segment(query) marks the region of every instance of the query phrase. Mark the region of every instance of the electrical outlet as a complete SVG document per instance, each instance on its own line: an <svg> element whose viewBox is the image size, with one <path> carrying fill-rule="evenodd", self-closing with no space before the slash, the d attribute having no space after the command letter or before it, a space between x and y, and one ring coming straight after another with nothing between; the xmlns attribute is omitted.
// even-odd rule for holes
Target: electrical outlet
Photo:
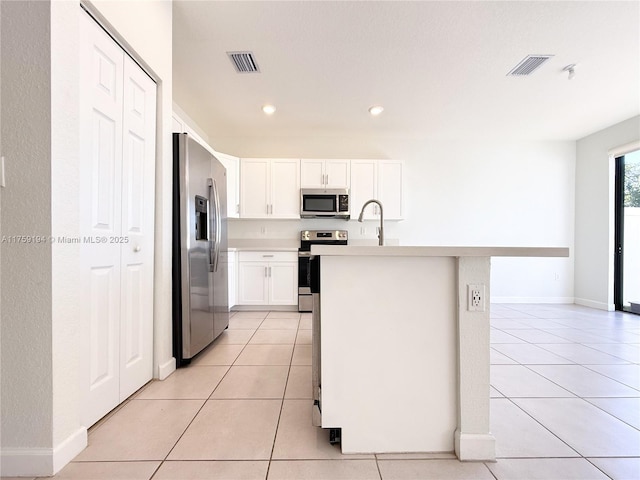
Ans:
<svg viewBox="0 0 640 480"><path fill-rule="evenodd" d="M482 284L468 284L468 311L479 311L481 312L485 311L485 286Z"/></svg>

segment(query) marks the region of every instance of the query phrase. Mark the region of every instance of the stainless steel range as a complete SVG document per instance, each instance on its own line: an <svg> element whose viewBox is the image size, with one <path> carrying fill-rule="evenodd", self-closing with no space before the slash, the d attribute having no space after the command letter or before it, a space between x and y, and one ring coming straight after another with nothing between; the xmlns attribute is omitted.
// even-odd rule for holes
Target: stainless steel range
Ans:
<svg viewBox="0 0 640 480"><path fill-rule="evenodd" d="M330 245L348 245L348 231L344 230L305 230L300 232L300 240L298 273L299 289L298 303L300 312L311 312L313 305L311 290L310 267L311 246L315 244Z"/></svg>

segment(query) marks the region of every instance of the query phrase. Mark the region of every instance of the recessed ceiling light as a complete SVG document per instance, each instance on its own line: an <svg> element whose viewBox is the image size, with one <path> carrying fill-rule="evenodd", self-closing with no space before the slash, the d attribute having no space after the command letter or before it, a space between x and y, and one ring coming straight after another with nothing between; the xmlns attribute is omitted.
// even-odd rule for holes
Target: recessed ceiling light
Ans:
<svg viewBox="0 0 640 480"><path fill-rule="evenodd" d="M368 110L371 115L375 116L379 115L383 112L384 108L382 106L378 105L373 105L375 106L371 106Z"/></svg>
<svg viewBox="0 0 640 480"><path fill-rule="evenodd" d="M262 110L265 114L270 115L272 115L276 110L275 106L268 104L262 106Z"/></svg>

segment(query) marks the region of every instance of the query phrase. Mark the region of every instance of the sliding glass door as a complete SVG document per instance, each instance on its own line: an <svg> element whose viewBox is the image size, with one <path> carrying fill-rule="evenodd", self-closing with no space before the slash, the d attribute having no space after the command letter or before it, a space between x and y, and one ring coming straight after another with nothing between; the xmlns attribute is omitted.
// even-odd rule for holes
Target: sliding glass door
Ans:
<svg viewBox="0 0 640 480"><path fill-rule="evenodd" d="M614 293L616 310L631 310L631 303L640 304L640 150L616 158L615 189L615 274Z"/></svg>

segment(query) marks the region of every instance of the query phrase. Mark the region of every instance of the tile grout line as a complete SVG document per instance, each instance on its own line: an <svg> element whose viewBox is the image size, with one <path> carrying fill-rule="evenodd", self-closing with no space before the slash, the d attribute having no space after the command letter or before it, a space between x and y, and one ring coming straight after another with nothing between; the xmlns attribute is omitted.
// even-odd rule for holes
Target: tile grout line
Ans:
<svg viewBox="0 0 640 480"><path fill-rule="evenodd" d="M561 442L577 454L581 458L586 458L578 450L561 438L554 432L531 414L515 402L513 401L511 397L506 397L512 404L533 420ZM569 398L567 397L557 397L562 399ZM548 457L551 458L562 458L560 457ZM584 400L580 397L575 397L582 400ZM521 397L524 398L533 398L531 397ZM542 458L548 458L546 457L539 457ZM517 397L512 397L515 398L519 398Z"/></svg>
<svg viewBox="0 0 640 480"><path fill-rule="evenodd" d="M494 397L490 400L508 399L512 405L514 405L527 416L534 420L540 426L563 444L567 446L569 450L575 452L578 456L569 456L561 455L533 457L520 457L516 456L510 457L498 457L495 459L506 460L538 460L542 461L547 460L572 460L576 461L587 460L588 465L604 475L608 478L612 477L590 460L601 458L605 459L608 458L614 459L623 458L638 459L638 456L628 455L623 457L615 456L615 453L610 455L597 455L588 457L582 454L548 428L532 414L529 413L515 401L519 399L564 399L562 400L577 398L605 413L619 421L637 430L637 428L618 418L613 414L604 410L597 405L591 403L588 399L608 399L637 398L637 396L615 397L608 396L598 397L587 397L576 394L572 397L555 397L508 396L504 395L501 391L492 385L497 392L503 395L503 397ZM209 397L205 399L203 404L194 416L167 455L164 460L160 460L158 465L151 475L150 479L155 478L158 474L158 472L164 463L170 463L168 457L204 407L211 398L211 396L220 385L244 350L268 316L268 312L267 315L253 332L248 341L244 343L243 347L225 373L213 389ZM281 406L276 424L275 433L272 445L271 453L268 461L265 480L268 476L270 472L270 468L273 458L281 420L282 420L283 409L288 383L293 366L292 362L297 344L297 339L301 332L301 315L298 318L298 325L289 361L287 375L281 401ZM608 376L592 369L588 366L581 363L575 362L568 364L547 364L523 363L513 360L516 366L523 366L533 373L568 392L573 394L573 392L538 372L532 369L534 366L539 365L545 366L558 365L562 366L571 365L578 365L603 377L629 387L631 390L637 390L633 387L625 384L614 378ZM130 402L139 399L134 397L149 386L150 382L142 387L128 398L125 402L108 414L105 418L100 421L98 426L96 426L96 430L106 423L109 419ZM129 461L115 460L97 461L96 463L124 462L133 463L143 462L146 460L131 460ZM487 462L482 462L490 472L491 478L498 479L498 476L491 469ZM378 455L374 455L379 478L382 478ZM638 367L637 363L630 362L623 364L603 364L601 365L632 366ZM576 345L587 346L579 342L570 341L563 343L567 345ZM545 350L540 344L533 343L523 339L524 344L533 344ZM612 342L611 345L628 345L623 342ZM545 329L532 327L529 328L547 333ZM577 327L571 327L567 326L567 328L572 328L578 331L583 331L586 329L581 329ZM278 460L294 461L296 459L287 458L283 458ZM511 358L508 356L499 352L507 358ZM601 353L609 355L606 351ZM494 344L490 345L493 349ZM502 364L492 364L491 366L496 365ZM171 400L169 399L159 399L162 400ZM185 462L191 462L189 459ZM85 462L76 462L80 464ZM594 364L593 366L601 364ZM39 480L39 478L34 479Z"/></svg>
<svg viewBox="0 0 640 480"><path fill-rule="evenodd" d="M384 480L382 478L382 474L380 468L380 466L378 460L378 454L374 454L374 458L376 466L380 480Z"/></svg>
<svg viewBox="0 0 640 480"><path fill-rule="evenodd" d="M603 470L595 464L588 458L587 457L583 457L588 463L592 465L597 469L603 474L607 477L612 480L616 480L613 477L608 474ZM600 457L595 457L598 458Z"/></svg>
<svg viewBox="0 0 640 480"><path fill-rule="evenodd" d="M284 389L282 393L282 399L278 419L276 423L276 428L274 433L274 437L271 451L268 462L265 480L268 480L270 470L273 459L273 456L278 435L278 432L282 415L287 387L290 376L293 358L295 350L296 342L298 333L300 330L301 315L299 313L298 320L298 324L289 362L289 367L287 372L287 376Z"/></svg>
<svg viewBox="0 0 640 480"><path fill-rule="evenodd" d="M190 421L185 428L169 451L161 461L157 468L149 479L152 480L162 466L167 460L170 455L174 450L189 428L193 423L208 402L215 391L229 373L233 364L229 367L218 383L216 385L208 396ZM264 317L259 325L254 331L254 333L240 351L234 360L234 364L241 354L244 349L248 344L250 340L258 329L264 320Z"/></svg>

